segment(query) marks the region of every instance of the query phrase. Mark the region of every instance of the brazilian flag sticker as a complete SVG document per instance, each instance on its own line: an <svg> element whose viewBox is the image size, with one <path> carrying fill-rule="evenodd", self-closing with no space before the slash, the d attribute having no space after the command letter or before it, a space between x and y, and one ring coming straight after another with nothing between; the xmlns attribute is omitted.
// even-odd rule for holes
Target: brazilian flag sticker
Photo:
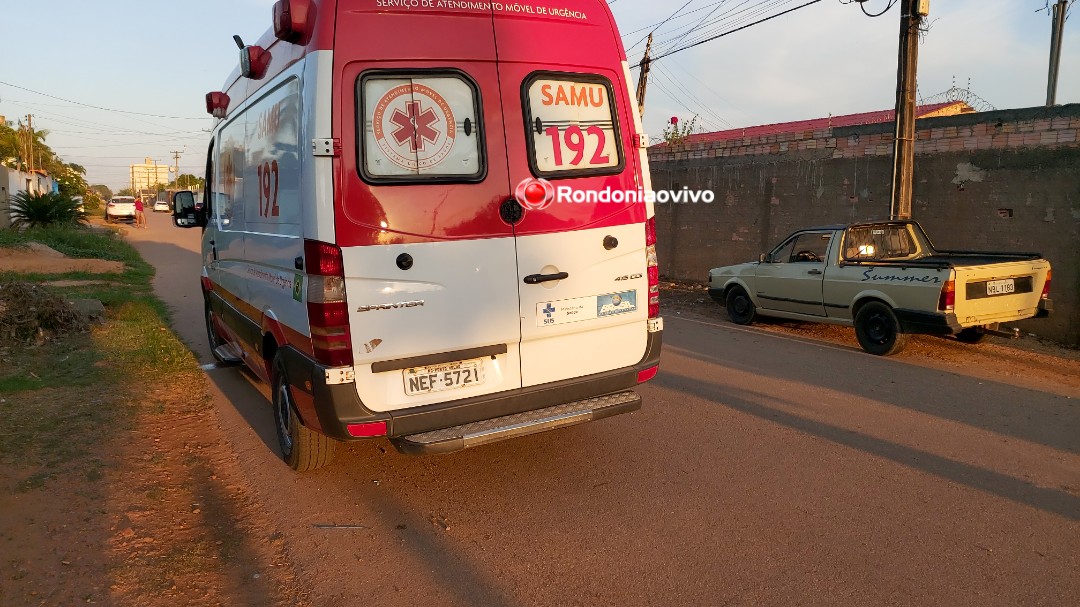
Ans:
<svg viewBox="0 0 1080 607"><path fill-rule="evenodd" d="M303 289L304 279L304 275L298 273L294 275L293 293L292 293L293 299L299 302L303 301L302 300Z"/></svg>

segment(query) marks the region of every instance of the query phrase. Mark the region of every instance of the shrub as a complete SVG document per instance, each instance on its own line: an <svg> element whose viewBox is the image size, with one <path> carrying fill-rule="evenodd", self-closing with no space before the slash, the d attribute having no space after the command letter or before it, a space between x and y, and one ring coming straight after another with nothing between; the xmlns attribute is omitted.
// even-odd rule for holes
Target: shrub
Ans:
<svg viewBox="0 0 1080 607"><path fill-rule="evenodd" d="M56 193L31 193L23 191L11 197L11 206L12 226L16 228L30 228L54 225L75 225L88 223L87 214L79 208L78 202L66 196Z"/></svg>

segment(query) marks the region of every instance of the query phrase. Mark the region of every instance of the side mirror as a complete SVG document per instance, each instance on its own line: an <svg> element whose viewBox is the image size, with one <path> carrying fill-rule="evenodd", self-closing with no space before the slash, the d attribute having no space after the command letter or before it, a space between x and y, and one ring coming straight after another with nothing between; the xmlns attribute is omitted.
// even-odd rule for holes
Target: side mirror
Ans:
<svg viewBox="0 0 1080 607"><path fill-rule="evenodd" d="M203 227L207 224L205 214L197 205L193 191L178 191L173 196L173 222L175 226L183 228Z"/></svg>
<svg viewBox="0 0 1080 607"><path fill-rule="evenodd" d="M761 253L759 256L759 263L767 263L768 261L768 257L765 253Z"/></svg>

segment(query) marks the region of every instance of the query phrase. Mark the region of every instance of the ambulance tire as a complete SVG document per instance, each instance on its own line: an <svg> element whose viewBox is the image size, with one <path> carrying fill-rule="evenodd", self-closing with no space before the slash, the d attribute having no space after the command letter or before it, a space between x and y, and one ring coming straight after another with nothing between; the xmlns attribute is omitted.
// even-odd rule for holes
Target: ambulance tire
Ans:
<svg viewBox="0 0 1080 607"><path fill-rule="evenodd" d="M862 348L867 352L875 355L886 356L900 353L906 346L910 336L901 332L900 323L889 306L879 301L870 301L859 308L854 321L856 336Z"/></svg>
<svg viewBox="0 0 1080 607"><path fill-rule="evenodd" d="M298 415L286 374L284 365L280 358L275 358L273 365L273 404L276 432L282 459L293 469L300 472L317 469L330 463L334 456L337 441L303 426Z"/></svg>
<svg viewBox="0 0 1080 607"><path fill-rule="evenodd" d="M205 320L208 344L215 360L219 363L227 362L219 355L217 349L225 343L218 335L213 322L213 314L209 302L205 303L205 312L204 316Z"/></svg>

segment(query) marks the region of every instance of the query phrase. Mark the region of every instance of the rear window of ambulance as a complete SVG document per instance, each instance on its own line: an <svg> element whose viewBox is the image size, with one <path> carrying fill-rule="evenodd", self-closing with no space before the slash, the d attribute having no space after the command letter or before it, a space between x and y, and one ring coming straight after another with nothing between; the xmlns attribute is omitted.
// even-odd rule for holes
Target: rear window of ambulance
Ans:
<svg viewBox="0 0 1080 607"><path fill-rule="evenodd" d="M363 130L359 139L360 171L365 180L376 182L457 181L477 181L483 178L485 170L481 126L478 120L480 101L477 86L463 74L454 72L414 73L378 72L362 76L357 85L359 120Z"/></svg>
<svg viewBox="0 0 1080 607"><path fill-rule="evenodd" d="M531 169L538 177L571 177L621 172L623 165L621 141L610 81L600 76L583 74L559 74L539 73L529 78L524 85L526 120L529 132L528 143Z"/></svg>

